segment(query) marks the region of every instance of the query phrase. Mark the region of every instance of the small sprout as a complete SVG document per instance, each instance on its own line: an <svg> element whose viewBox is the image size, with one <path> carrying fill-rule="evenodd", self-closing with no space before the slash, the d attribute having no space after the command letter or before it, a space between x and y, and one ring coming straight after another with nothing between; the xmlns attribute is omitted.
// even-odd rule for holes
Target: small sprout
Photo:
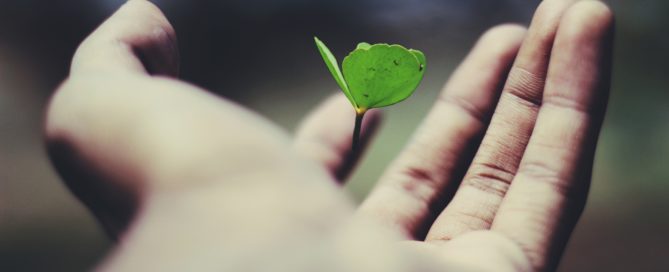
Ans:
<svg viewBox="0 0 669 272"><path fill-rule="evenodd" d="M358 147L360 128L365 112L370 109L384 107L398 103L409 97L417 87L423 78L426 62L424 54L418 50L408 49L400 45L359 43L354 51L344 58L341 70L336 59L324 43L315 37L316 45L330 72L341 89L355 109L356 117L352 144L353 154L357 151Z"/></svg>

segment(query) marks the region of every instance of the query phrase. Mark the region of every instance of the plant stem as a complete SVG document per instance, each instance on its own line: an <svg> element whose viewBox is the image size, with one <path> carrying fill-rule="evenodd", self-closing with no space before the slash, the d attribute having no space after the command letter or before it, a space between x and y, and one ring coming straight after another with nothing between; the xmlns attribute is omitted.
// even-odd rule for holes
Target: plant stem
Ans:
<svg viewBox="0 0 669 272"><path fill-rule="evenodd" d="M366 111L362 110L356 110L356 115L354 129L353 133L351 154L355 154L359 151L360 139L361 128L364 115Z"/></svg>

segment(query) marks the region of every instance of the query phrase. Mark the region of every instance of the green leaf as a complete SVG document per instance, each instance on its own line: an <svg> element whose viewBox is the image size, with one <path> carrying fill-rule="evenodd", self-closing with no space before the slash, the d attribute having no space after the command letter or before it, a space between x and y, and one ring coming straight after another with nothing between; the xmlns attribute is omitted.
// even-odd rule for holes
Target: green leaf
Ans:
<svg viewBox="0 0 669 272"><path fill-rule="evenodd" d="M421 65L422 69L425 69L426 67L426 58L424 54L420 51L413 49L409 49L409 50L417 59Z"/></svg>
<svg viewBox="0 0 669 272"><path fill-rule="evenodd" d="M423 53L417 50L409 50L399 45L378 44L372 45L362 43L344 59L342 68L345 82L349 89L354 105L358 111L364 111L368 109L388 106L402 101L410 96L421 82L425 71L426 59Z"/></svg>
<svg viewBox="0 0 669 272"><path fill-rule="evenodd" d="M366 50L370 48L371 46L370 44L365 42L362 42L358 44L356 49L364 49Z"/></svg>
<svg viewBox="0 0 669 272"><path fill-rule="evenodd" d="M316 37L314 37L315 42L320 53L330 72L341 89L352 104L357 108L357 105L355 101L350 92L346 82L339 67L336 59L331 52L323 42Z"/></svg>

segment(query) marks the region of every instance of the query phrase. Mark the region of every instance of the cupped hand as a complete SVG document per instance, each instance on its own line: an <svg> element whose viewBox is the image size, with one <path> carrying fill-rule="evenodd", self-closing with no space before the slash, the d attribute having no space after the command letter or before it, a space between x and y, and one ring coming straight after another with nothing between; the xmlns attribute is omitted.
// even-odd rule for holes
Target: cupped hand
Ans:
<svg viewBox="0 0 669 272"><path fill-rule="evenodd" d="M88 206L111 236L119 238L119 244L99 269L130 271L467 271L535 271L554 270L586 201L597 138L605 110L609 85L613 19L609 8L597 1L546 0L541 3L529 28L512 25L497 26L483 35L449 81L425 120L358 210L336 185L346 180L360 154L349 154L353 111L343 95L332 96L307 117L293 139L276 126L243 107L176 79L179 66L175 33L160 11L146 0L130 0L81 44L73 60L70 75L54 95L46 115L45 132L49 156L71 190ZM368 142L379 122L379 112L372 112L363 127L363 143Z"/></svg>

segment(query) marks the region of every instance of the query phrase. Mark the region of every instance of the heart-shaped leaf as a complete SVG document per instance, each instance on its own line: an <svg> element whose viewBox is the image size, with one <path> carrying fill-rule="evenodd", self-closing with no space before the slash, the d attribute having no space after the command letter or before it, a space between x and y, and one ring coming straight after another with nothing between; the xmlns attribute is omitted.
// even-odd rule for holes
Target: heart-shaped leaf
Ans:
<svg viewBox="0 0 669 272"><path fill-rule="evenodd" d="M343 62L343 70L344 78L350 93L356 103L358 109L367 109L388 106L399 102L409 97L414 91L422 80L425 69L425 57L420 51L407 49L399 45L377 44L370 46L360 46L346 57Z"/></svg>

